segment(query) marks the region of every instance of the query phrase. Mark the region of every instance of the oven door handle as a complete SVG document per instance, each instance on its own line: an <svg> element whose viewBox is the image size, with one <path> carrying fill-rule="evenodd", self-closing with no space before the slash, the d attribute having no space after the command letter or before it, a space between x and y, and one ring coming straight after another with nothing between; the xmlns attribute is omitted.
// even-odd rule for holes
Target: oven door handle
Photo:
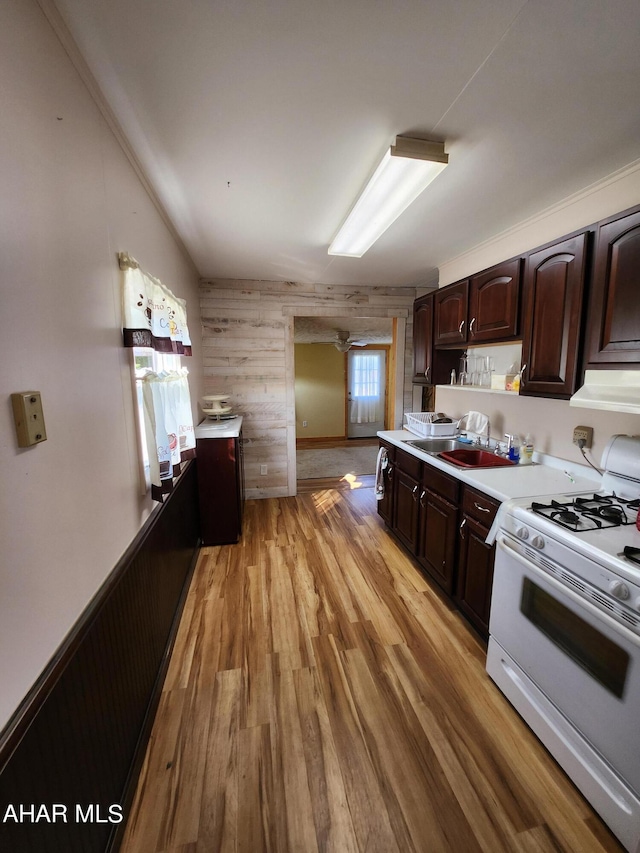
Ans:
<svg viewBox="0 0 640 853"><path fill-rule="evenodd" d="M497 546L531 572L544 579L548 584L579 605L585 610L613 629L636 647L640 649L640 637L599 609L585 599L525 558L509 544L509 540L501 533L496 538Z"/></svg>

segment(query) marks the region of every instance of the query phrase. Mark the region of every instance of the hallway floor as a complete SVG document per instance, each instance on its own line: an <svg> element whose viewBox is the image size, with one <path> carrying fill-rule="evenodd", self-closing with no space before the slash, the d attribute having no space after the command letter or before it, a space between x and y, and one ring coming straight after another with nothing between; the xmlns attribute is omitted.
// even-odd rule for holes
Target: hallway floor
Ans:
<svg viewBox="0 0 640 853"><path fill-rule="evenodd" d="M379 521L373 489L364 481L359 488L308 488L293 498L248 501L242 543L203 549L192 582L123 845L122 853L217 853L231 850L240 853L314 853L318 851L386 853L476 853L603 853L622 849L489 679L484 670L485 648L450 604L423 577Z"/></svg>

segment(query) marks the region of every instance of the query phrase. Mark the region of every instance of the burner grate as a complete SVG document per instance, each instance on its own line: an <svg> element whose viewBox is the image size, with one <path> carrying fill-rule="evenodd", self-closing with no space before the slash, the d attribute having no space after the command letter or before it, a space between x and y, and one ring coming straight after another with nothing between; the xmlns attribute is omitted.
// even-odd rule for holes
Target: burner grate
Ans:
<svg viewBox="0 0 640 853"><path fill-rule="evenodd" d="M631 501L618 497L613 493L609 495L594 494L589 497L577 497L572 500L564 502L553 500L548 504L532 501L531 510L568 529L577 533L605 528L635 524L635 517L640 506L640 499Z"/></svg>

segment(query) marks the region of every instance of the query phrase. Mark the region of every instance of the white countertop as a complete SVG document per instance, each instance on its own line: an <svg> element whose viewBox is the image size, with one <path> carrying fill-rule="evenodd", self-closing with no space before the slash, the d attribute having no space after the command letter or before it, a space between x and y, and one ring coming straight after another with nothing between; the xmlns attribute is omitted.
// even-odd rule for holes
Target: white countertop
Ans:
<svg viewBox="0 0 640 853"><path fill-rule="evenodd" d="M462 468L405 443L411 440L419 440L420 436L406 430L378 431L378 437L396 446L501 502L512 499L557 494L567 494L594 491L598 489L601 478L596 472L580 464L545 456L533 457L542 459L540 464L516 465L507 467L476 469Z"/></svg>
<svg viewBox="0 0 640 853"><path fill-rule="evenodd" d="M238 438L240 433L243 417L238 416L232 419L219 421L211 420L206 420L195 427L195 435L196 439L214 438Z"/></svg>

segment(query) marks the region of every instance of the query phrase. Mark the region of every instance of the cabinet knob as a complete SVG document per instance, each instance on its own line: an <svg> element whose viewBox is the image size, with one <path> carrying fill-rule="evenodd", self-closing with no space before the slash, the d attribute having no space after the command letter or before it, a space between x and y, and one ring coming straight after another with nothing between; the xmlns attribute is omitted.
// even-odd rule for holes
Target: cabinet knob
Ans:
<svg viewBox="0 0 640 853"><path fill-rule="evenodd" d="M412 496L414 500L416 500L417 490L418 492L418 487L419 486L415 485L412 491Z"/></svg>
<svg viewBox="0 0 640 853"><path fill-rule="evenodd" d="M470 322L469 331L471 335L474 335L474 325L476 321L476 319L474 316Z"/></svg>
<svg viewBox="0 0 640 853"><path fill-rule="evenodd" d="M476 509L483 512L488 513L490 512L490 509L484 507L480 505L476 502L474 500L474 505Z"/></svg>
<svg viewBox="0 0 640 853"><path fill-rule="evenodd" d="M420 496L420 503L423 508L425 506L424 501L424 499L426 495L426 490L423 490Z"/></svg>
<svg viewBox="0 0 640 853"><path fill-rule="evenodd" d="M459 334L462 335L463 333L463 329L465 324L465 320L462 320L459 326Z"/></svg>
<svg viewBox="0 0 640 853"><path fill-rule="evenodd" d="M464 528L466 524L466 518L464 518L459 526L459 530L461 538L463 539L465 538L464 529Z"/></svg>

